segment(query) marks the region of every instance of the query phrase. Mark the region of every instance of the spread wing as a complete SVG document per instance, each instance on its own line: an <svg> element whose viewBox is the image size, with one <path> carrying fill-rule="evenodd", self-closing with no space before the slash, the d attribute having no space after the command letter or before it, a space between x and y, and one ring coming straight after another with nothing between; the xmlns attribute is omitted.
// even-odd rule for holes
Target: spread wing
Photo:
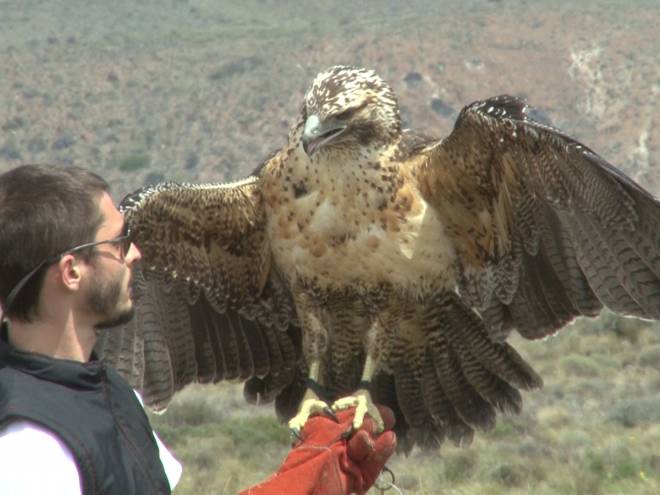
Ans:
<svg viewBox="0 0 660 495"><path fill-rule="evenodd" d="M133 284L136 306L136 317L124 327L103 331L96 350L142 391L145 401L156 409L165 407L175 392L190 382L216 382L222 380L248 380L246 395L255 402L273 399L294 379L299 352L300 333L296 325L289 293L271 266L270 249L265 230L265 218L257 176L232 184L189 185L168 183L142 189L126 197L120 205L134 241L142 253L141 267L135 270Z"/></svg>
<svg viewBox="0 0 660 495"><path fill-rule="evenodd" d="M540 338L552 333L578 315L595 316L604 305L617 313L660 320L660 203L646 191L591 150L555 129L531 120L522 101L511 96L500 96L463 108L452 133L444 140L426 151L427 157L420 169L420 185L424 195L442 217L460 260L458 288L462 298L479 312L492 337L502 339L514 328L526 338Z"/></svg>

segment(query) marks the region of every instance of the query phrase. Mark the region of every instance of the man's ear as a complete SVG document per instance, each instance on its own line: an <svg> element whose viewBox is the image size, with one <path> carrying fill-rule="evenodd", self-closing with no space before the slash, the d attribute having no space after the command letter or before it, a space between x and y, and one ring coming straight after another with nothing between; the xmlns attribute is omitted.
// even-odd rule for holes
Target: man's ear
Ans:
<svg viewBox="0 0 660 495"><path fill-rule="evenodd" d="M81 270L76 259L73 255L67 254L62 257L58 263L59 272L58 277L66 287L72 290L77 290L80 284L81 276Z"/></svg>

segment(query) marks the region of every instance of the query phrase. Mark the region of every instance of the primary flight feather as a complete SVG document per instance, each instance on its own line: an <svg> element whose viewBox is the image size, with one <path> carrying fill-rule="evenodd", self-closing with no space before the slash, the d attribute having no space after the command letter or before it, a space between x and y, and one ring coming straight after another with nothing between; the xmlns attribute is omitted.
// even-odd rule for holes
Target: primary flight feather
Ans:
<svg viewBox="0 0 660 495"><path fill-rule="evenodd" d="M245 393L250 401L275 401L278 412L297 431L311 414L357 405L356 427L366 412L379 420L374 402L390 406L396 412L398 441L403 448L438 446L446 437L457 443L469 442L476 429L492 429L497 410L520 412L522 402L519 390L541 387L541 378L505 340L513 329L530 340L550 335L578 316L596 316L603 306L626 315L660 320L660 204L651 195L588 148L555 129L530 119L525 102L507 95L473 103L462 110L450 135L439 141L402 128L396 96L374 71L337 65L317 75L306 94L302 111L290 131L287 144L245 180L227 184L162 184L138 190L122 201L122 210L144 258L138 277L138 318L122 331L103 335L99 349L144 390L147 402L163 408L176 390L193 381L246 380Z"/></svg>

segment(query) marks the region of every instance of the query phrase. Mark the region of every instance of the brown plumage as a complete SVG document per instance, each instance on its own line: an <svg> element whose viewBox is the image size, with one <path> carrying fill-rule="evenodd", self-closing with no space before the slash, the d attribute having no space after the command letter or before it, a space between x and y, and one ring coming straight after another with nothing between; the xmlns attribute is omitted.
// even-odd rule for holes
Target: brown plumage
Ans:
<svg viewBox="0 0 660 495"><path fill-rule="evenodd" d="M506 95L471 104L462 111L450 136L439 141L401 129L397 100L389 87L372 71L349 67L334 67L318 75L306 95L302 113L291 129L288 144L243 181L229 184L163 184L136 191L121 203L144 260L137 276L138 318L122 331L104 333L98 349L143 390L147 402L162 409L176 390L193 381L244 380L248 401L275 401L278 413L286 420L294 415L305 393L307 374L322 385L328 402L355 391L361 380L369 380L372 398L395 409L400 446L435 447L447 438L457 443L469 442L476 429L492 429L497 410L516 413L523 407L520 391L541 386L541 379L505 340L514 329L528 339L549 336L577 316L595 316L604 306L626 315L660 320L660 204L646 191L586 147L557 130L531 120L522 101Z"/></svg>

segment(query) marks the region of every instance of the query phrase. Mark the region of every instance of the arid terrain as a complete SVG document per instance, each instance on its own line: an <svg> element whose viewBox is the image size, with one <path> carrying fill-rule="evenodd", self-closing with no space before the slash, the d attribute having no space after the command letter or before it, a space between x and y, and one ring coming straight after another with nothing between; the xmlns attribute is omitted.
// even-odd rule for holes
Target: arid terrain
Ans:
<svg viewBox="0 0 660 495"><path fill-rule="evenodd" d="M493 0L450 1L280 2L273 0L220 1L204 0L87 1L79 0L0 0L0 172L28 162L80 165L98 171L111 182L115 199L145 184L163 181L218 182L245 176L284 141L301 105L304 90L318 71L338 63L375 68L396 90L407 126L440 138L449 133L460 109L475 100L504 93L525 97L534 109L532 115L578 139L657 195L660 191L660 4L657 0L584 2ZM660 492L660 326L604 316L594 324L580 321L545 342L514 342L546 380L545 390L526 395L523 415L501 419L493 432L479 435L470 448L444 446L440 454L415 451L390 463L404 494L654 494ZM153 419L186 468L178 493L232 493L264 477L276 467L288 449L288 432L276 420L271 407L246 406L235 384L186 389L165 414Z"/></svg>

